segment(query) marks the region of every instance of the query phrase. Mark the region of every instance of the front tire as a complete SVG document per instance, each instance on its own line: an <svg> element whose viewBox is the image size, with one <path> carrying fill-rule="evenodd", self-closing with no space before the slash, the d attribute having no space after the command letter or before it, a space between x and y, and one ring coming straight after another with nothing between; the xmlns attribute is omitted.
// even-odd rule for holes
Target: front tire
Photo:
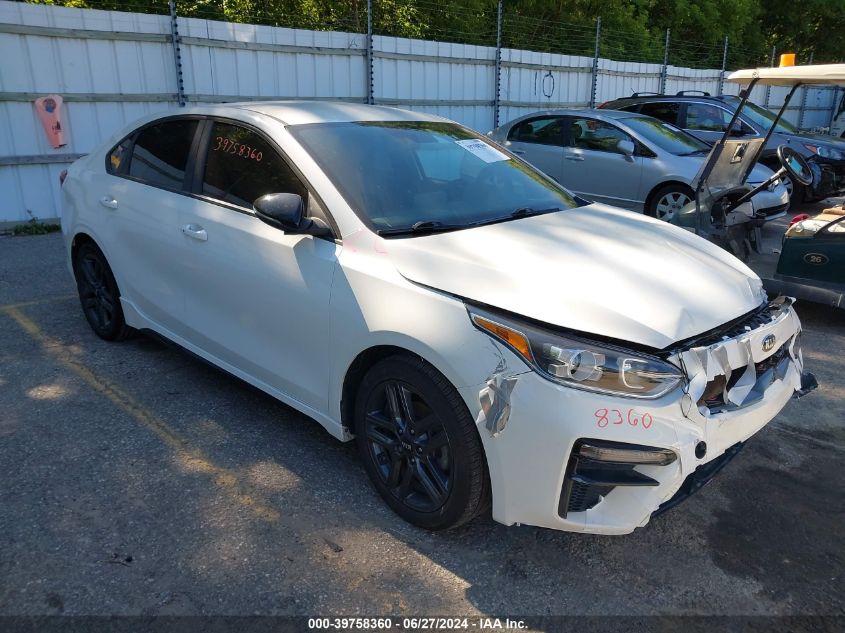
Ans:
<svg viewBox="0 0 845 633"><path fill-rule="evenodd" d="M464 402L454 388L440 373L419 358L398 355L385 358L370 369L359 386L355 403L355 428L357 445L369 477L384 500L400 517L421 528L439 530L456 527L473 519L489 506L489 483L480 438Z"/></svg>
<svg viewBox="0 0 845 633"><path fill-rule="evenodd" d="M681 183L670 183L661 187L651 195L645 210L646 214L661 220L670 221L674 215L678 213L684 206L693 200L694 193L690 187Z"/></svg>
<svg viewBox="0 0 845 633"><path fill-rule="evenodd" d="M93 242L84 242L77 250L72 263L82 310L90 326L97 336L109 341L119 341L128 337L134 331L125 322L120 301L120 293L112 272L102 252Z"/></svg>

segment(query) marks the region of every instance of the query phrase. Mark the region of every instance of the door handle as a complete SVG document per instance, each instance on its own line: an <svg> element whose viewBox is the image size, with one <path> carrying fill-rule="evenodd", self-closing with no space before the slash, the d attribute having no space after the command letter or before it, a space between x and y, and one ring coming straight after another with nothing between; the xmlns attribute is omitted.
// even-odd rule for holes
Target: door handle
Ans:
<svg viewBox="0 0 845 633"><path fill-rule="evenodd" d="M564 157L566 160L577 161L583 161L584 159L585 158L581 155L577 154L565 154Z"/></svg>
<svg viewBox="0 0 845 633"><path fill-rule="evenodd" d="M523 150L519 150L513 149L512 152L513 153L517 155L524 155L525 153L525 151Z"/></svg>
<svg viewBox="0 0 845 633"><path fill-rule="evenodd" d="M110 196L104 196L99 199L100 204L105 207L113 210L118 208L118 201Z"/></svg>
<svg viewBox="0 0 845 633"><path fill-rule="evenodd" d="M208 239L207 231L202 227L198 225L194 224L187 224L182 227L182 233L187 236L200 241L207 241Z"/></svg>

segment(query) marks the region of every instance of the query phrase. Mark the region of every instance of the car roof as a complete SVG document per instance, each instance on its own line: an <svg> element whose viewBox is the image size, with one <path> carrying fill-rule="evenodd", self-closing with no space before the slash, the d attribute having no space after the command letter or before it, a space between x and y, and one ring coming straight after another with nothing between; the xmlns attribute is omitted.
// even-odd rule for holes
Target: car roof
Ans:
<svg viewBox="0 0 845 633"><path fill-rule="evenodd" d="M692 102L697 101L712 101L729 102L737 99L736 95L721 95L699 94L695 95L685 94L684 95L678 94L673 95L667 94L662 95L658 94L637 94L627 97L622 97L608 101L604 105L612 103L625 102L635 103L639 102L658 101L688 101Z"/></svg>
<svg viewBox="0 0 845 633"><path fill-rule="evenodd" d="M644 116L638 113L616 110L594 109L554 109L550 110L537 111L512 120L501 127L509 126L527 119L546 116L582 116L600 119L613 120Z"/></svg>
<svg viewBox="0 0 845 633"><path fill-rule="evenodd" d="M227 109L237 109L255 112L272 117L287 125L314 123L354 122L361 121L446 121L441 117L429 114L390 107L343 101L319 100L296 100L280 101L260 101L240 102L215 105L199 106L191 110L212 115L217 114L225 114Z"/></svg>

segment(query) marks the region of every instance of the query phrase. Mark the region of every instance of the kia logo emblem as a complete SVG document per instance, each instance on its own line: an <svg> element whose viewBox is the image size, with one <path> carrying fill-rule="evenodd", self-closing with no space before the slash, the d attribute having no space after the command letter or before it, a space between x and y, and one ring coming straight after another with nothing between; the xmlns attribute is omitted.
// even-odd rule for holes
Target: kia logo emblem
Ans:
<svg viewBox="0 0 845 633"><path fill-rule="evenodd" d="M765 352L771 351L775 347L776 341L776 337L772 334L765 336L762 342L762 350Z"/></svg>

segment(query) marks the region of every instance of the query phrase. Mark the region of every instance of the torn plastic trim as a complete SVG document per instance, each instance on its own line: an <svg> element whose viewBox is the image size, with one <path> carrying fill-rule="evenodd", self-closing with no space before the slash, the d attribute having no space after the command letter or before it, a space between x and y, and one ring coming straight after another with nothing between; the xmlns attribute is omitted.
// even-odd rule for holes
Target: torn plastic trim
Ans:
<svg viewBox="0 0 845 633"><path fill-rule="evenodd" d="M511 395L517 383L519 376L517 375L506 377L499 373L489 379L479 393L479 401L481 408L480 421L494 439L501 434L509 422L511 411Z"/></svg>
<svg viewBox="0 0 845 633"><path fill-rule="evenodd" d="M789 298L781 298L768 305L763 324L755 317L756 328L745 327L746 332L703 346L692 347L676 355L688 377L687 394L692 402L697 404L698 412L707 419L714 414L723 413L749 406L762 400L767 389L776 381L781 380L792 386L796 391L801 389L801 373L803 369L803 359L800 343L800 323ZM712 402L718 395L722 399L709 407L705 401L705 393Z"/></svg>

